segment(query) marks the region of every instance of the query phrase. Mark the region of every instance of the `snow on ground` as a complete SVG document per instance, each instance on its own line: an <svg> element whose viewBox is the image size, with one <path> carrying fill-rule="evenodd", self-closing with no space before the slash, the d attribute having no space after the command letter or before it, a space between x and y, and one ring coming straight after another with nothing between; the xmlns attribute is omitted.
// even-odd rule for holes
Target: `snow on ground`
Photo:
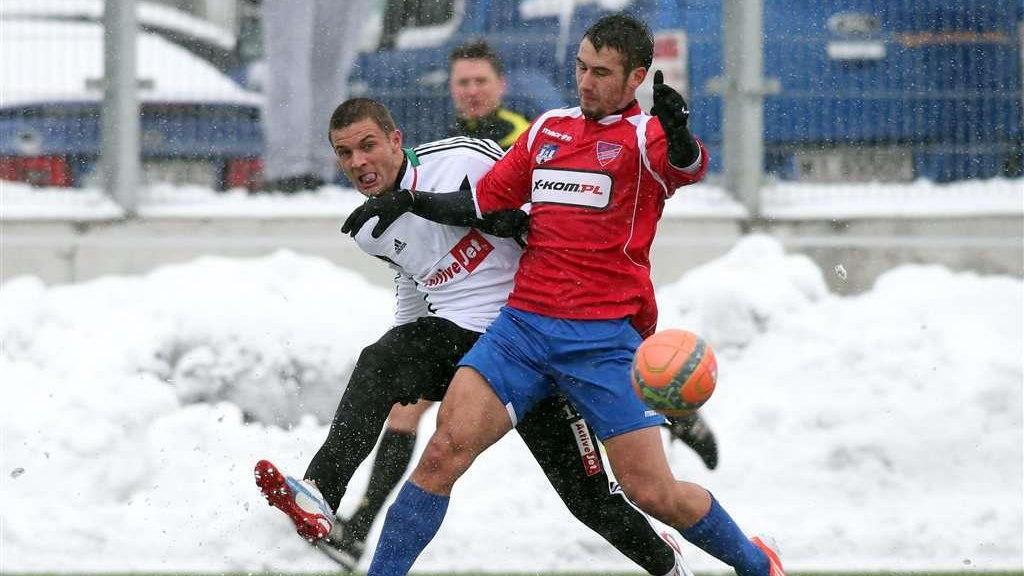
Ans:
<svg viewBox="0 0 1024 576"><path fill-rule="evenodd" d="M263 502L251 479L253 463L264 456L299 475L327 433L326 423L359 350L389 327L393 294L321 259L281 252L262 259L237 260L208 257L136 277L108 277L82 284L49 286L30 276L0 284L0 572L59 572L327 570L333 567L296 536L288 520ZM667 446L675 473L709 487L747 531L775 534L791 569L903 570L1022 569L1022 413L1024 305L1020 278L981 276L925 266L899 267L880 277L872 290L850 298L829 294L820 271L804 256L786 254L776 240L756 235L740 242L730 253L659 289L663 327L686 327L705 335L719 356L720 385L704 410L721 443L721 465L710 473L685 446ZM442 531L417 562L417 571L630 571L633 564L570 518L513 434L485 454L457 487ZM724 572L724 566L690 546L686 553L697 571ZM341 509L351 512L368 471L363 467Z"/></svg>

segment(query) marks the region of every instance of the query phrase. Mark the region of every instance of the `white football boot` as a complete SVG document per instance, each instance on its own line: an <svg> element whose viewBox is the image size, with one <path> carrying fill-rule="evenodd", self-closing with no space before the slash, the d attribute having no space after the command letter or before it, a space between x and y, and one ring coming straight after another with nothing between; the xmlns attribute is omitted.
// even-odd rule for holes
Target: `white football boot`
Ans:
<svg viewBox="0 0 1024 576"><path fill-rule="evenodd" d="M683 558L680 545L673 535L667 531L663 531L659 535L673 551L675 559L675 564L672 570L664 576L695 576Z"/></svg>

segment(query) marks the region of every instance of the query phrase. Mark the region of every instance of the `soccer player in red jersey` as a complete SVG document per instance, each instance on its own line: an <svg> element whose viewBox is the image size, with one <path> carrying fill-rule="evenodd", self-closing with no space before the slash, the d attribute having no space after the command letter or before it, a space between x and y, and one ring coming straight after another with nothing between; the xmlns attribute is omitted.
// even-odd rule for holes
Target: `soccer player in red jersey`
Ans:
<svg viewBox="0 0 1024 576"><path fill-rule="evenodd" d="M657 313L649 267L649 251L665 201L680 186L699 181L708 167L707 151L689 132L687 103L655 73L653 115L644 114L635 100L635 91L646 78L654 47L646 25L622 13L601 18L585 32L575 62L580 107L550 111L540 116L471 192L460 194L435 194L404 190L370 199L350 216L342 230L356 231L376 216L372 235L379 236L405 211L450 225L481 217L500 229L502 215L528 202L532 207L528 239L507 305L462 361L439 409L437 429L413 473L389 511L368 576L405 575L442 523L452 486L482 451L506 434L537 401L555 392L564 393L595 429L622 489L642 510L679 530L686 539L734 568L738 576L783 576L783 569L771 539L748 538L705 488L673 477L657 427L665 421L632 394L628 372L637 345L656 327Z"/></svg>

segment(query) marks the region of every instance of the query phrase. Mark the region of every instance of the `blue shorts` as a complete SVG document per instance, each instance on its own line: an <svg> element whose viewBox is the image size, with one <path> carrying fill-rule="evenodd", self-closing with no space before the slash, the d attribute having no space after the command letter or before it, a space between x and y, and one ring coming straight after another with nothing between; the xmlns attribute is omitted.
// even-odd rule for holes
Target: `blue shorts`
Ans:
<svg viewBox="0 0 1024 576"><path fill-rule="evenodd" d="M664 417L650 409L634 394L630 382L630 370L634 353L642 339L627 319L601 320L573 320L548 317L505 306L484 334L458 364L471 367L482 374L510 413L514 426L540 400L557 391L565 395L594 429L601 440L638 429L665 423Z"/></svg>

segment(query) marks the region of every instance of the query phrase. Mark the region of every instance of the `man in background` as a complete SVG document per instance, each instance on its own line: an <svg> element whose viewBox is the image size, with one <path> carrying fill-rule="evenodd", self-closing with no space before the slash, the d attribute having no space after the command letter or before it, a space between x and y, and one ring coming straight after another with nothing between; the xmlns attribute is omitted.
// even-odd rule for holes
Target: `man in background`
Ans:
<svg viewBox="0 0 1024 576"><path fill-rule="evenodd" d="M348 0L341 2L330 0L263 0L262 26L267 69L264 85L266 104L263 114L265 145L264 190L292 193L304 190L314 190L336 178L337 170L333 150L323 145L322 127L327 124L335 104L348 98L347 82L357 55L363 22L371 4L371 0Z"/></svg>
<svg viewBox="0 0 1024 576"><path fill-rule="evenodd" d="M484 41L475 41L455 47L449 54L449 87L456 114L456 121L448 130L448 136L465 136L492 140L507 150L529 126L529 120L521 114L503 107L503 98L507 88L507 83L501 59L497 52Z"/></svg>

